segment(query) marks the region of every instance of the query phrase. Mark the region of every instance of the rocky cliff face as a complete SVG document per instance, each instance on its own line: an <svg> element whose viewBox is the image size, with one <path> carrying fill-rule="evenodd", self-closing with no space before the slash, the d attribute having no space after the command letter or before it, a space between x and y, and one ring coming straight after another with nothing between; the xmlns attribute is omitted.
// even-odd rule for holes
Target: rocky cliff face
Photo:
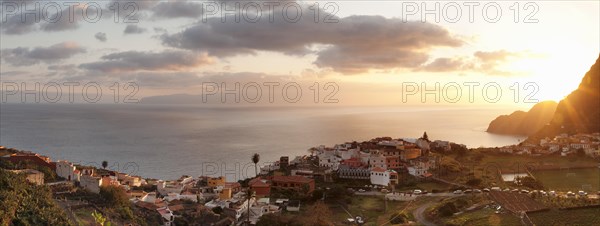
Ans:
<svg viewBox="0 0 600 226"><path fill-rule="evenodd" d="M553 101L544 101L533 106L528 112L520 111L516 111L509 115L503 115L498 117L489 124L487 132L500 134L521 135L530 135L535 133L550 122L552 119L558 104Z"/></svg>
<svg viewBox="0 0 600 226"><path fill-rule="evenodd" d="M595 63L585 75L582 80L578 88L565 98L559 102L555 113L549 125L543 127L540 131L529 137L529 140L535 140L547 137L552 137L560 133L589 133L600 132L600 56Z"/></svg>

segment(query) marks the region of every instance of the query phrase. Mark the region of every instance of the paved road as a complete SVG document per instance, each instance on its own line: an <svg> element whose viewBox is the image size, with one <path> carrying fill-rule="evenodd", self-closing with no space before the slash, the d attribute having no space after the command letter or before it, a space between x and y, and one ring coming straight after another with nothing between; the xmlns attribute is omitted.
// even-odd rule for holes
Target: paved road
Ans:
<svg viewBox="0 0 600 226"><path fill-rule="evenodd" d="M426 219L424 215L425 210L435 204L435 202L429 202L426 204L421 206L413 211L413 216L414 216L416 221L422 225L429 226L436 226L436 224Z"/></svg>

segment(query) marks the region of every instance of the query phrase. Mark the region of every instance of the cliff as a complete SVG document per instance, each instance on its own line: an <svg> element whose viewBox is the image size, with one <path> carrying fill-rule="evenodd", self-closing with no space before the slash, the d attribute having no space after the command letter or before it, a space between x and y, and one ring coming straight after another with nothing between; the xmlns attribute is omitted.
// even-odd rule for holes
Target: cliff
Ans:
<svg viewBox="0 0 600 226"><path fill-rule="evenodd" d="M551 121L558 104L553 101L545 101L535 104L528 112L520 111L516 111L509 115L503 115L498 117L491 122L488 127L487 132L500 134L521 135L530 135L535 133Z"/></svg>

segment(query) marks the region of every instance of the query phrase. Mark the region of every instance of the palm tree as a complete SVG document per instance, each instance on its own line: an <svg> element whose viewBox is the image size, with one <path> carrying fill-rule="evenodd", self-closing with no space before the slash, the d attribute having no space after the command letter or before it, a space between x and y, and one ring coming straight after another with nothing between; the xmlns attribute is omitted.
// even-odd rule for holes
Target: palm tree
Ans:
<svg viewBox="0 0 600 226"><path fill-rule="evenodd" d="M258 172L257 163L258 163L260 159L260 155L258 153L254 153L251 158L252 161L255 165L255 173L258 177Z"/></svg>
<svg viewBox="0 0 600 226"><path fill-rule="evenodd" d="M101 161L103 162L101 163L103 168L106 169L107 165L108 167L108 163L105 159L105 161Z"/></svg>

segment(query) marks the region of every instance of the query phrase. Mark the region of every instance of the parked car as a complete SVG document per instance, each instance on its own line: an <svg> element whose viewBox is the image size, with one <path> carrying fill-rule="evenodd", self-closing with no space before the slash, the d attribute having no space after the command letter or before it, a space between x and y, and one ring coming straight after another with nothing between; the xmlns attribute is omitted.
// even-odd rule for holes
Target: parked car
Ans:
<svg viewBox="0 0 600 226"><path fill-rule="evenodd" d="M413 191L413 194L418 195L422 194L423 192L420 190L417 189Z"/></svg>
<svg viewBox="0 0 600 226"><path fill-rule="evenodd" d="M571 191L568 191L566 195L569 197L574 197L575 195L576 194Z"/></svg>
<svg viewBox="0 0 600 226"><path fill-rule="evenodd" d="M484 187L483 192L490 192L490 189L486 188L485 189Z"/></svg>
<svg viewBox="0 0 600 226"><path fill-rule="evenodd" d="M389 190L385 189L381 189L381 192L384 193L389 193Z"/></svg>
<svg viewBox="0 0 600 226"><path fill-rule="evenodd" d="M474 191L470 189L467 189L463 192L467 194L467 193L471 193Z"/></svg>
<svg viewBox="0 0 600 226"><path fill-rule="evenodd" d="M461 190L456 190L452 193L457 194L461 194L464 192Z"/></svg>
<svg viewBox="0 0 600 226"><path fill-rule="evenodd" d="M482 193L482 190L478 189L474 189L473 192L476 193Z"/></svg>
<svg viewBox="0 0 600 226"><path fill-rule="evenodd" d="M530 193L529 192L528 190L524 189L523 189L519 192L526 194Z"/></svg>
<svg viewBox="0 0 600 226"><path fill-rule="evenodd" d="M367 191L363 189L359 189L358 192L363 193Z"/></svg>
<svg viewBox="0 0 600 226"><path fill-rule="evenodd" d="M493 187L490 189L487 190L496 191L501 191L501 188L499 187Z"/></svg>
<svg viewBox="0 0 600 226"><path fill-rule="evenodd" d="M553 190L549 192L549 195L554 196L556 196L556 192Z"/></svg>
<svg viewBox="0 0 600 226"><path fill-rule="evenodd" d="M581 196L586 196L588 193L584 191L580 191L582 190L578 191L578 194Z"/></svg>

